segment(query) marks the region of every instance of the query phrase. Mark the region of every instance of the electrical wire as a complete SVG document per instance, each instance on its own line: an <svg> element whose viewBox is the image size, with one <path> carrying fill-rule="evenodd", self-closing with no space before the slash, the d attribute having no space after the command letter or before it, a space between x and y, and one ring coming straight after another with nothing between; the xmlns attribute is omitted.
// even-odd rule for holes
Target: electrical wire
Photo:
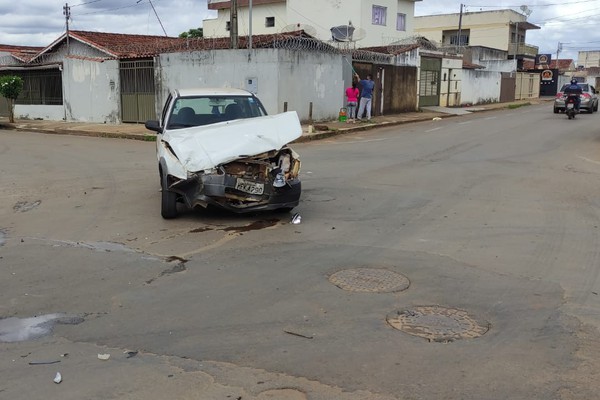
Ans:
<svg viewBox="0 0 600 400"><path fill-rule="evenodd" d="M69 6L69 7L73 8L71 7L76 7L90 4L95 3L103 0L93 0L88 2L82 3L81 3Z"/></svg>
<svg viewBox="0 0 600 400"><path fill-rule="evenodd" d="M597 0L578 0L580 1L570 2L555 3L547 4L541 4L527 5L528 8L546 7L553 6L567 6L575 4L588 3L594 1L599 1ZM498 7L507 8L514 8L521 7L522 4L518 5L507 5L497 6L499 5L494 6L470 5L464 5L468 7L487 8L500 8Z"/></svg>

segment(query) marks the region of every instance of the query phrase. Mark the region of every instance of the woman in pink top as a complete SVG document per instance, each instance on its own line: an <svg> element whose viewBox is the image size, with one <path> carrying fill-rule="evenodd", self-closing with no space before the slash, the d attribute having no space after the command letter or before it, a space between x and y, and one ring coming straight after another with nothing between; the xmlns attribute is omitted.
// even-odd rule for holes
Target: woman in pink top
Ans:
<svg viewBox="0 0 600 400"><path fill-rule="evenodd" d="M358 102L359 90L356 83L353 80L352 87L347 88L345 94L347 98L347 124L352 120L353 124L355 122L357 105Z"/></svg>

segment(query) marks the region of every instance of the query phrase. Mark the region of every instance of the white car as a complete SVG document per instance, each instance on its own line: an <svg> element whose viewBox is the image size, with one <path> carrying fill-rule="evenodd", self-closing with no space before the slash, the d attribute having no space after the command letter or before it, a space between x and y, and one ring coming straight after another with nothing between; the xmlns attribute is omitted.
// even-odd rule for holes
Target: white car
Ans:
<svg viewBox="0 0 600 400"><path fill-rule="evenodd" d="M217 88L213 89L195 89L173 90L167 98L159 121L147 121L145 127L157 133L157 157L162 192L161 201L161 216L168 219L177 217L177 203L185 203L189 208L215 206L239 213L275 209L290 210L298 205L301 192L301 183L298 177L301 164L298 155L287 145L302 135L300 122L295 111L269 116L258 98L245 90Z"/></svg>

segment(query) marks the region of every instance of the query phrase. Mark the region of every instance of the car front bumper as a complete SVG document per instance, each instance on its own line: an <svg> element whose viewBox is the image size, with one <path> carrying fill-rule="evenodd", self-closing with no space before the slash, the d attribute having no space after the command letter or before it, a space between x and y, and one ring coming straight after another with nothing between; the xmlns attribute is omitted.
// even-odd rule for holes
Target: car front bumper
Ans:
<svg viewBox="0 0 600 400"><path fill-rule="evenodd" d="M287 180L283 187L274 187L271 182L260 182L264 187L264 192L259 195L242 192L236 188L236 177L222 174L201 174L186 180L179 180L170 185L169 190L178 193L189 208L214 206L237 213L293 208L299 204L301 193L301 181L296 178Z"/></svg>

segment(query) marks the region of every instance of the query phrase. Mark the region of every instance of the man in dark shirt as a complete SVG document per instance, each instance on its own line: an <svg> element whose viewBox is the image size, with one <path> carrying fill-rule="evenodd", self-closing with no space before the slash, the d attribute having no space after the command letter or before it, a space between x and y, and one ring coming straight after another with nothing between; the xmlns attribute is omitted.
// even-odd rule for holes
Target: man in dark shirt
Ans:
<svg viewBox="0 0 600 400"><path fill-rule="evenodd" d="M571 84L564 89L564 94L567 95L567 100L570 95L575 96L575 111L579 111L581 101L580 96L583 92L582 88L577 84L577 80L572 78L571 83ZM565 108L566 106L566 99L565 101Z"/></svg>
<svg viewBox="0 0 600 400"><path fill-rule="evenodd" d="M372 105L371 103L372 99L373 91L375 84L372 79L372 75L370 74L367 75L366 79L362 80L356 72L355 76L362 88L359 106L359 110L356 118L360 121L366 108L367 120L371 120L371 111Z"/></svg>

